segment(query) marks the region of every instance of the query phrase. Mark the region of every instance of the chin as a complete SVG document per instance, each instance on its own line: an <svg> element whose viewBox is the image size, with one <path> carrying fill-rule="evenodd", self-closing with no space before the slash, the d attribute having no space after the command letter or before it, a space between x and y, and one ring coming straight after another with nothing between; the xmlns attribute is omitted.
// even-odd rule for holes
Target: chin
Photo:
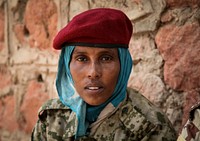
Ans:
<svg viewBox="0 0 200 141"><path fill-rule="evenodd" d="M102 102L85 102L89 105L94 106L98 106L102 104Z"/></svg>

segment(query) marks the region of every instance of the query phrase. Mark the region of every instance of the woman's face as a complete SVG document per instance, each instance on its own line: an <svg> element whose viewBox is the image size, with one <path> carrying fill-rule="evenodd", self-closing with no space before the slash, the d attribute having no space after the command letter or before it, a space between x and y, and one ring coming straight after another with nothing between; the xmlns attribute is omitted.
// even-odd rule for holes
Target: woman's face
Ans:
<svg viewBox="0 0 200 141"><path fill-rule="evenodd" d="M115 88L120 70L120 63L118 55L118 51L117 48L103 48L85 47L77 46L74 50L72 56L70 64L70 70L74 83L76 89L82 99L87 103L94 106L99 105L103 103L110 98Z"/></svg>

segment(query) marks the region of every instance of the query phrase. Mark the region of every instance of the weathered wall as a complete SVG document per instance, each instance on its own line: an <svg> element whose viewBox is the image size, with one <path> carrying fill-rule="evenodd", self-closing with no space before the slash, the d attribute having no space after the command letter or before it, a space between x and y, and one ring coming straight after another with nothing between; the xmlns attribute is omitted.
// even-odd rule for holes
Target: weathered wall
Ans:
<svg viewBox="0 0 200 141"><path fill-rule="evenodd" d="M31 131L37 119L37 111L43 102L50 98L56 97L57 95L55 90L54 83L57 67L59 52L52 49L52 40L58 30L66 24L76 14L91 8L102 7L110 7L120 9L125 12L132 21L134 28L133 37L131 41L130 48L134 63L134 68L129 83L130 86L136 89L162 109L166 113L178 132L187 117L187 113L191 105L200 99L200 29L200 0L117 0L113 1L103 0L6 0L0 0L0 141L27 141L30 137Z"/></svg>

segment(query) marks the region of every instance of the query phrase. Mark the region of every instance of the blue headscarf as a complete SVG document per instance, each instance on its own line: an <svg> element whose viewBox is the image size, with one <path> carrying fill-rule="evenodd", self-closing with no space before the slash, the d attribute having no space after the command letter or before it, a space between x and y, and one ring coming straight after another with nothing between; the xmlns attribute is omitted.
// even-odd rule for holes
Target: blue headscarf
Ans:
<svg viewBox="0 0 200 141"><path fill-rule="evenodd" d="M123 101L126 96L126 89L129 77L131 72L132 66L132 59L128 49L122 48L118 48L118 53L120 61L120 72L118 77L118 81L115 88L113 93L109 99L104 103L100 105L96 106L88 106L79 95L76 90L74 86L74 83L71 75L69 66L72 53L75 47L73 46L66 46L68 47L63 47L60 55L58 67L58 71L56 81L56 86L58 93L60 99L63 104L67 106L74 112L75 112L78 120L78 125L76 133L76 138L81 136L86 135L86 131L90 123L96 120L100 113L105 107L108 103L111 103L114 107L118 107L119 103Z"/></svg>

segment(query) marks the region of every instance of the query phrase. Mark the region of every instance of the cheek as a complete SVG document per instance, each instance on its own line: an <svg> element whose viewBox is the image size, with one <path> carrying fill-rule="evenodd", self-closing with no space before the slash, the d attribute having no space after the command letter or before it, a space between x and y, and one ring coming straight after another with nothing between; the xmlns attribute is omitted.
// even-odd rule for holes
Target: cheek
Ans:
<svg viewBox="0 0 200 141"><path fill-rule="evenodd" d="M79 93L81 92L78 90L81 90L82 86L83 75L82 68L78 67L76 66L78 65L70 64L70 70L71 74L74 84L74 86Z"/></svg>
<svg viewBox="0 0 200 141"><path fill-rule="evenodd" d="M107 76L105 76L110 83L114 85L116 85L117 81L118 81L118 77L120 72L120 65L118 64L114 64L114 65L109 67L109 72L108 70L106 75Z"/></svg>
<svg viewBox="0 0 200 141"><path fill-rule="evenodd" d="M73 81L75 82L79 81L79 79L82 73L80 72L81 70L82 69L73 63L70 63L70 72L72 76Z"/></svg>

